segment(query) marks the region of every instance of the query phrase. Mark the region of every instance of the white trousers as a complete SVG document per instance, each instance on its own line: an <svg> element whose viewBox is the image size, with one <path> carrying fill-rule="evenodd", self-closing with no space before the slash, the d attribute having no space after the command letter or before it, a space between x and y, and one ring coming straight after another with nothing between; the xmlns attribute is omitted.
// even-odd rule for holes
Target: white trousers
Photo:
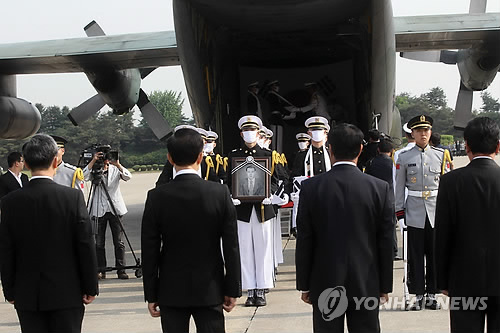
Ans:
<svg viewBox="0 0 500 333"><path fill-rule="evenodd" d="M270 220L260 223L254 207L253 207L249 223L238 220L238 234L240 250L242 277L242 289L246 290L253 289L266 289L274 287L273 276L274 271L273 260L272 220Z"/></svg>
<svg viewBox="0 0 500 333"><path fill-rule="evenodd" d="M273 251L274 263L274 267L277 267L279 263L280 264L283 263L283 256L281 238L281 212L279 209L277 215L272 221L273 225Z"/></svg>

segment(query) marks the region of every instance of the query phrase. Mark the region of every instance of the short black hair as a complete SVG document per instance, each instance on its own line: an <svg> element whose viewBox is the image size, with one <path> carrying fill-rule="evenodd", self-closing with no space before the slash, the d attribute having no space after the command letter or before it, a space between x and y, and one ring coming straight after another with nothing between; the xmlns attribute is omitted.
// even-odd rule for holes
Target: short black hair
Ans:
<svg viewBox="0 0 500 333"><path fill-rule="evenodd" d="M438 133L432 133L430 139L430 143L431 141L432 145L436 146L441 144L441 135Z"/></svg>
<svg viewBox="0 0 500 333"><path fill-rule="evenodd" d="M48 169L56 156L58 152L58 147L55 141L51 136L44 134L37 134L30 139L23 147L23 152L24 158L29 168L33 171L44 170Z"/></svg>
<svg viewBox="0 0 500 333"><path fill-rule="evenodd" d="M498 144L499 143L500 131L499 127L495 121L487 117L479 117L469 121L464 131L464 139L471 151L475 154L479 153L484 154L491 154L495 152Z"/></svg>
<svg viewBox="0 0 500 333"><path fill-rule="evenodd" d="M331 146L332 152L335 158L341 160L353 160L359 155L364 136L362 132L359 128L354 125L350 124L339 124L334 127L329 133L328 137L329 143Z"/></svg>
<svg viewBox="0 0 500 333"><path fill-rule="evenodd" d="M255 171L256 169L256 167L255 166L250 164L251 165L249 165L244 169L247 170L250 168L254 169Z"/></svg>
<svg viewBox="0 0 500 333"><path fill-rule="evenodd" d="M179 129L168 139L167 144L168 153L169 153L174 163L179 166L185 166L190 165L195 163L199 155L202 151L203 147L203 141L201 135L197 131L190 129Z"/></svg>
<svg viewBox="0 0 500 333"><path fill-rule="evenodd" d="M371 140L376 141L380 140L381 136L381 133L376 129L372 129L368 131L368 136Z"/></svg>
<svg viewBox="0 0 500 333"><path fill-rule="evenodd" d="M10 153L7 158L8 163L8 167L11 168L16 162L20 162L22 157L22 153L20 152L15 151Z"/></svg>
<svg viewBox="0 0 500 333"><path fill-rule="evenodd" d="M391 152L394 148L394 146L391 140L387 139L380 139L380 141L378 145L378 150L382 153L387 153Z"/></svg>

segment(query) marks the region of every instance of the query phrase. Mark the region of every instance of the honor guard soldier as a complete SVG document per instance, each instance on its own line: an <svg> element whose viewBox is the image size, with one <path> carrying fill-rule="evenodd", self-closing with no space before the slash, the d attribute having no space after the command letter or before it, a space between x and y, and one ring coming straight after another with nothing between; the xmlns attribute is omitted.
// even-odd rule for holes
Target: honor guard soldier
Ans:
<svg viewBox="0 0 500 333"><path fill-rule="evenodd" d="M63 161L63 156L65 152L65 144L69 141L59 136L52 135L52 138L55 140L58 147L58 152L57 156L58 166L55 174L53 179L56 183L70 187L79 189L83 191L84 185L84 173L88 175L89 171L86 167L84 170Z"/></svg>
<svg viewBox="0 0 500 333"><path fill-rule="evenodd" d="M262 106L262 104L260 96L258 95L259 91L259 82L257 81L249 84L248 87L247 94L248 92L247 101L247 115L255 115L259 117L261 119L263 119Z"/></svg>
<svg viewBox="0 0 500 333"><path fill-rule="evenodd" d="M311 177L318 174L329 171L331 167L331 164L328 151L327 152L325 144L330 127L326 118L319 116L315 116L307 119L305 125L311 138L311 144L308 150L299 152L296 157L293 164L292 177L303 176Z"/></svg>
<svg viewBox="0 0 500 333"><path fill-rule="evenodd" d="M273 264L272 233L272 220L275 216L271 198L266 198L262 202L252 203L243 203L239 200L233 199L237 212L237 219L242 271L242 289L248 290L248 297L244 306L266 306L265 289L274 288L273 274L274 270ZM232 192L232 178L230 174L233 168L232 159L236 157L271 157L272 153L263 149L257 144L258 132L262 125L261 119L255 116L249 115L241 118L238 122L240 134L244 141L241 147L233 150L229 155L228 166L228 186ZM277 188L277 179L273 174L271 184L272 194Z"/></svg>
<svg viewBox="0 0 500 333"><path fill-rule="evenodd" d="M200 165L201 174L203 179L221 183L220 180L216 173L216 169L215 164L216 162L211 155L207 152L205 148L212 146L207 146L208 136L208 131L202 128L195 129L199 132L203 140L204 147L203 152L203 157L202 161ZM213 153L213 148L212 151Z"/></svg>
<svg viewBox="0 0 500 333"><path fill-rule="evenodd" d="M298 133L296 136L299 152L308 150L310 144L311 138L311 136L306 133Z"/></svg>
<svg viewBox="0 0 500 333"><path fill-rule="evenodd" d="M215 166L215 173L218 179L221 183L226 184L227 182L227 175L226 171L228 162L228 158L224 157L219 154L215 154L214 150L217 145L216 141L218 138L218 134L213 131L206 131L207 133L206 143L204 145L203 152L208 156L210 156Z"/></svg>
<svg viewBox="0 0 500 333"><path fill-rule="evenodd" d="M420 115L408 121L408 126L415 140L416 145L409 150L401 152L396 163L396 181L395 185L396 215L399 220L405 219L408 232L408 250L409 276L407 280L409 292L417 295L416 301L410 310L420 310L424 307L435 310L440 308L435 298L437 291L436 285L434 247L434 226L436 202L444 155L443 149L430 146L429 142L433 120L425 115ZM405 201L405 188L408 188L408 196ZM424 301L424 293L428 294Z"/></svg>

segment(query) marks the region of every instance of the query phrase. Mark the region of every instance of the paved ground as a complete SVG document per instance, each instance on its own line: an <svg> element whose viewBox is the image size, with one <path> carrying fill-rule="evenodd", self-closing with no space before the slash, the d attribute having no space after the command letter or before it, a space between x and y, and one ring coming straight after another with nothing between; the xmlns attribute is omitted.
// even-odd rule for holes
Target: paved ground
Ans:
<svg viewBox="0 0 500 333"><path fill-rule="evenodd" d="M300 300L300 295L295 289L295 276L294 257L295 241L284 238L283 243L285 263L279 267L277 286L268 295L268 306L260 308L246 308L242 305L246 297L239 299L237 307L226 318L227 332L257 333L266 332L312 332L311 308ZM161 332L159 320L150 317L143 299L142 280L134 277L134 272L130 271L131 280L118 280L115 275L108 273L108 279L100 281L100 295L93 304L87 306L84 322L84 332ZM418 312L408 312L401 310L401 303L394 305L392 309L383 309L379 315L383 332L449 332L448 312L444 310L434 311L426 310ZM129 212L124 219L124 225L136 255L140 256L140 222L147 190L154 186L159 173L135 173L131 181L122 184L122 190ZM2 302L0 306L0 332L20 332L15 310L10 304ZM402 287L403 267L402 262L396 262L394 270L394 291L391 296L402 298L403 291ZM111 236L107 235L108 261L113 258ZM466 165L469 161L464 157L459 157L454 160L457 167ZM127 259L129 264L134 260L128 246Z"/></svg>

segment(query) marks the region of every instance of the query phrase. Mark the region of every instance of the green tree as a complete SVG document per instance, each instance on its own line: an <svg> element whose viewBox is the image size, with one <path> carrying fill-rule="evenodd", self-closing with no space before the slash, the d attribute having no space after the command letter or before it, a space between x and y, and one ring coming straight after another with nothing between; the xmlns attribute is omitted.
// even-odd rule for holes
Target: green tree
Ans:
<svg viewBox="0 0 500 333"><path fill-rule="evenodd" d="M482 101L481 112L499 112L500 110L500 105L499 100L492 97L490 93L486 91L482 91L481 94Z"/></svg>
<svg viewBox="0 0 500 333"><path fill-rule="evenodd" d="M165 118L172 128L180 124L185 123L189 121L182 112L182 108L185 100L181 97L182 92L176 92L171 90L161 91L156 91L156 90L148 95L150 101L158 110ZM140 120L140 125L147 128L147 124L143 118Z"/></svg>

